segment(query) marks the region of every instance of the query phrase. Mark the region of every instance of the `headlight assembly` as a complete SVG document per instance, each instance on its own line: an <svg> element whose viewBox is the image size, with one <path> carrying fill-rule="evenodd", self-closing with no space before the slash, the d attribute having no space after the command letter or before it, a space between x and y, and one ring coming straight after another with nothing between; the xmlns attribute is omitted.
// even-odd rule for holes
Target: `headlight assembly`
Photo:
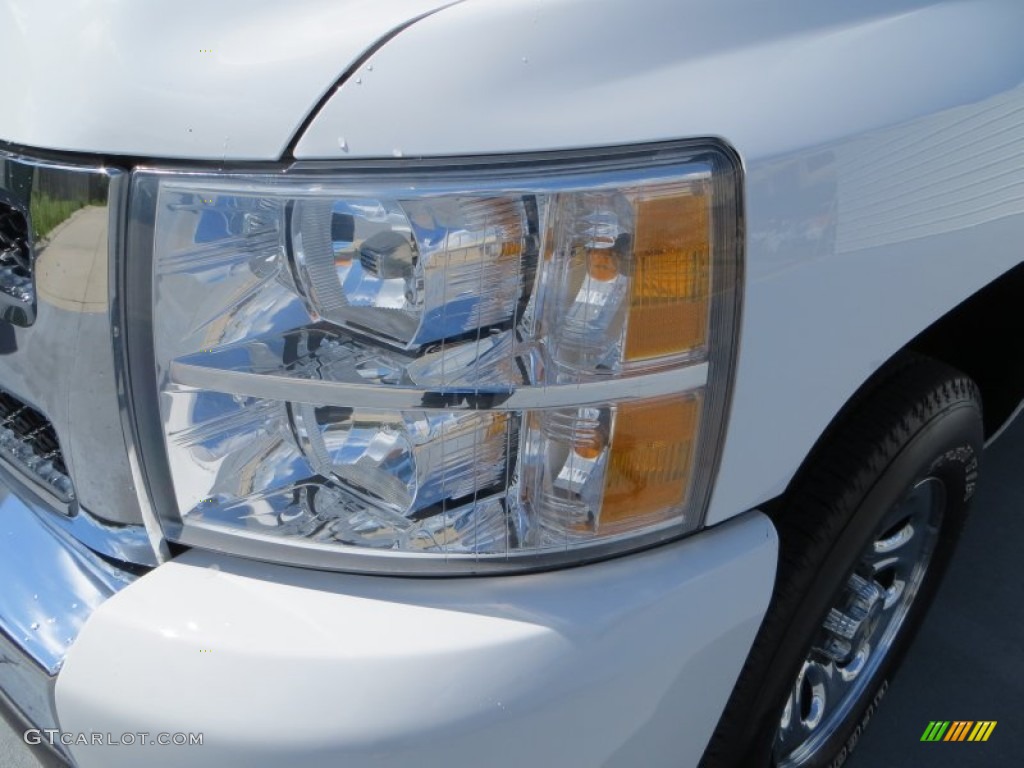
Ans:
<svg viewBox="0 0 1024 768"><path fill-rule="evenodd" d="M705 143L453 162L396 160L371 164L297 167L278 173L138 171L132 183L126 285L130 372L136 424L153 502L170 540L288 562L339 569L434 573L533 568L584 561L681 535L700 526L717 463L736 343L740 277L739 170L727 150Z"/></svg>

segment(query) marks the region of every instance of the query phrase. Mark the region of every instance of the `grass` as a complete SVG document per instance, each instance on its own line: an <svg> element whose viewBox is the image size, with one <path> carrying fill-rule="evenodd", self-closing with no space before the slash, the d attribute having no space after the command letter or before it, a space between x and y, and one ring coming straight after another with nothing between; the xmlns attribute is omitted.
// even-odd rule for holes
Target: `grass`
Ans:
<svg viewBox="0 0 1024 768"><path fill-rule="evenodd" d="M44 193L33 193L31 197L31 207L32 223L37 239L42 239L46 237L61 223L66 220L77 210L85 206L84 202L55 199Z"/></svg>

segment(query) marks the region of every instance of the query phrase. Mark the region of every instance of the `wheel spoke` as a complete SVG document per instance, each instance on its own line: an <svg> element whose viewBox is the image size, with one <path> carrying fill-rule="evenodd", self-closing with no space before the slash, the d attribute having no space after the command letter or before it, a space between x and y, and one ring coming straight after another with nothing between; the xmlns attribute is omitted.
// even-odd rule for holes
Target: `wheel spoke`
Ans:
<svg viewBox="0 0 1024 768"><path fill-rule="evenodd" d="M883 608L887 611L891 609L900 602L904 594L907 582L901 579L897 579L885 590L885 594Z"/></svg>
<svg viewBox="0 0 1024 768"><path fill-rule="evenodd" d="M812 663L808 666L805 677L808 682L804 689L810 693L810 699L806 703L806 714L803 719L807 731L814 731L820 724L825 716L829 698L829 693L832 687L832 676L829 668L819 663Z"/></svg>
<svg viewBox="0 0 1024 768"><path fill-rule="evenodd" d="M823 668L825 687L825 703L829 714L832 714L841 703L845 697L848 691L848 684L841 672L841 668L833 662Z"/></svg>
<svg viewBox="0 0 1024 768"><path fill-rule="evenodd" d="M872 648L870 643L864 643L858 648L853 657L849 662L841 667L837 667L837 673L844 683L848 684L854 681L868 664L870 657Z"/></svg>
<svg viewBox="0 0 1024 768"><path fill-rule="evenodd" d="M880 554L870 550L862 560L863 568L866 572L866 577L872 579L881 572L893 568L898 567L902 560L899 556L892 554Z"/></svg>
<svg viewBox="0 0 1024 768"><path fill-rule="evenodd" d="M914 538L916 531L913 520L908 518L900 527L895 530L891 529L885 532L882 538L877 539L874 543L874 552L880 555L888 554L897 550L906 545Z"/></svg>

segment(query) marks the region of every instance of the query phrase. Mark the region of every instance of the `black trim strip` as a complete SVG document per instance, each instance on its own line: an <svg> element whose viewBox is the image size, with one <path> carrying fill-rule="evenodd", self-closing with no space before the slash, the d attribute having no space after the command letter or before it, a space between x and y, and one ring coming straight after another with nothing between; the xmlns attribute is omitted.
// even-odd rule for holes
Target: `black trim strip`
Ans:
<svg viewBox="0 0 1024 768"><path fill-rule="evenodd" d="M402 32L423 19L452 6L463 2L463 0L454 1L428 11L405 22L394 28L381 37L360 55L325 92L300 124L285 149L282 160L294 160L295 148L309 127L334 95L338 88L353 76L376 52Z"/></svg>

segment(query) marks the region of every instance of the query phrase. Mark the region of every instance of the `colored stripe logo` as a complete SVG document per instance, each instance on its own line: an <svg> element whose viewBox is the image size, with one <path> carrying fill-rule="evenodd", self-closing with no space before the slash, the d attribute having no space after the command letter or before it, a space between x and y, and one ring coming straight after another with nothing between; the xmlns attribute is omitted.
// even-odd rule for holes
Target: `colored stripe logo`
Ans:
<svg viewBox="0 0 1024 768"><path fill-rule="evenodd" d="M960 742L966 741L979 742L988 741L998 721L930 721L920 739L923 742L951 741Z"/></svg>

